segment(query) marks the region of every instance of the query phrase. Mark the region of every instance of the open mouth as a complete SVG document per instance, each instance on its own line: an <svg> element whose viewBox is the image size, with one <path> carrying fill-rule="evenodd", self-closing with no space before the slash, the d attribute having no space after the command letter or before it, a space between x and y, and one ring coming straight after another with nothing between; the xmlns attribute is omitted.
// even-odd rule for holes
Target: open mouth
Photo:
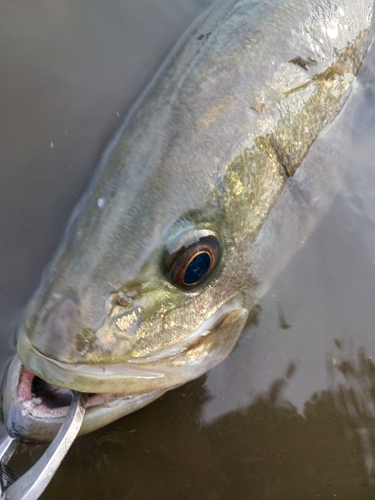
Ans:
<svg viewBox="0 0 375 500"><path fill-rule="evenodd" d="M46 382L31 372L21 365L19 383L17 390L18 401L23 404L25 408L32 412L35 417L45 418L47 414L55 418L65 418L74 393L69 389L55 386ZM86 409L92 408L96 406L102 405L110 399L111 394L89 394L86 403Z"/></svg>
<svg viewBox="0 0 375 500"><path fill-rule="evenodd" d="M24 367L16 355L9 366L3 399L4 421L9 435L24 442L32 442L36 443L52 441L56 435L67 414L72 398L72 390L56 386L46 382ZM158 390L136 395L127 395L108 393L96 393L89 394L86 403L86 411L80 434L85 434L96 430L120 418L141 408L161 396L166 390Z"/></svg>

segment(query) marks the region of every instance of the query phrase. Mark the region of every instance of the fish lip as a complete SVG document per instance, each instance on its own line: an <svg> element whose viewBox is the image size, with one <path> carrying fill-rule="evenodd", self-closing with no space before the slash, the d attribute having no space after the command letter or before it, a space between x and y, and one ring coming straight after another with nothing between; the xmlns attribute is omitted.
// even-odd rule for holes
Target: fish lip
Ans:
<svg viewBox="0 0 375 500"><path fill-rule="evenodd" d="M54 385L84 392L115 393L126 395L137 395L159 390L169 390L203 374L224 359L233 347L236 339L229 347L215 349L204 352L203 345L221 333L212 328L219 320L232 312L236 311L245 318L248 314L248 308L243 307L242 295L239 294L223 304L196 330L174 345L142 357L129 359L115 364L70 364L48 357L36 349L26 335L21 336L18 343L18 353L21 360L28 369L42 379ZM202 354L198 360L190 360L183 362L179 362L184 355L188 355L189 349L202 347Z"/></svg>

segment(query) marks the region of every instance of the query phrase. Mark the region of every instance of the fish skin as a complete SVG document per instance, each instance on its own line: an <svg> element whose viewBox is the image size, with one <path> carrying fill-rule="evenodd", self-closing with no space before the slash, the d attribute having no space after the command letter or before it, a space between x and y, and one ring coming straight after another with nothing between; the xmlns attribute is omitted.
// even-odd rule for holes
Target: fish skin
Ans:
<svg viewBox="0 0 375 500"><path fill-rule="evenodd" d="M335 119L350 94L352 83L372 38L372 1L281 1L257 2L232 0L217 3L196 23L165 65L114 140L106 154L47 276L30 304L19 332L18 355L28 369L50 383L86 392L107 392L132 395L173 388L203 373L226 357L234 345L245 324L248 313L259 298L264 276L259 277L253 251L258 236L290 178L294 176L320 132ZM223 257L218 269L203 287L188 294L168 282L162 265L165 248L181 232L207 228L218 233L223 245ZM128 299L129 307L116 305L116 298L120 293Z"/></svg>

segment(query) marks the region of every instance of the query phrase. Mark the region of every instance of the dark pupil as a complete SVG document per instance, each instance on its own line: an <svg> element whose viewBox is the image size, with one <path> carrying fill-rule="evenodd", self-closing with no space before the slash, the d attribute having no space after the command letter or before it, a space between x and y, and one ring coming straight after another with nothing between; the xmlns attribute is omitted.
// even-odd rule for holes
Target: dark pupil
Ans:
<svg viewBox="0 0 375 500"><path fill-rule="evenodd" d="M183 279L185 284L189 285L190 284L194 284L202 280L209 270L211 263L211 259L208 253L204 253L199 254L192 260L187 268Z"/></svg>

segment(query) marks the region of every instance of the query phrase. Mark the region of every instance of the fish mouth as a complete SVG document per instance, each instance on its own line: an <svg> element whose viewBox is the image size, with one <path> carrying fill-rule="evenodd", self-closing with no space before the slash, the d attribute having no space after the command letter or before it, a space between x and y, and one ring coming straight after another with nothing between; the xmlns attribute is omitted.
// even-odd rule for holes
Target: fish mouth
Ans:
<svg viewBox="0 0 375 500"><path fill-rule="evenodd" d="M246 322L248 311L236 302L221 307L196 330L176 345L165 348L144 357L113 365L69 365L47 357L35 349L26 336L21 337L19 349L20 358L16 355L9 368L4 393L4 408L5 424L10 435L24 442L49 442L55 437L67 413L72 397L72 390L88 393L85 416L80 434L84 434L100 428L150 403L169 390L200 376L225 358L233 348Z"/></svg>
<svg viewBox="0 0 375 500"><path fill-rule="evenodd" d="M24 367L16 355L9 366L3 399L4 421L9 435L25 443L39 443L52 441L66 417L73 394L71 390L47 383ZM96 430L120 418L141 408L161 396L166 391L160 390L133 396L107 393L89 393L85 403L86 411L84 420L79 435L85 434Z"/></svg>
<svg viewBox="0 0 375 500"><path fill-rule="evenodd" d="M143 357L128 359L123 362L114 364L72 364L59 361L43 354L34 347L26 335L22 335L18 344L18 354L23 364L34 374L53 385L87 393L113 393L132 396L148 393L152 391L169 390L197 377L206 372L225 358L233 348L245 324L249 312L236 300L228 304L224 304L197 329L180 342L157 351Z"/></svg>

